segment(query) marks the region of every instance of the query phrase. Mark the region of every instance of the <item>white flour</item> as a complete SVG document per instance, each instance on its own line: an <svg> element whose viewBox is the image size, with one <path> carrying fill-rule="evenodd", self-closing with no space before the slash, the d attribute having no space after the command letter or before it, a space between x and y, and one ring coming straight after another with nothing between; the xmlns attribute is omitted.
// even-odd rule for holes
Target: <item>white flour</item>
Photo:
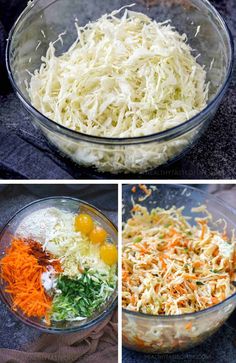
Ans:
<svg viewBox="0 0 236 363"><path fill-rule="evenodd" d="M59 230L73 230L74 220L74 214L59 210L56 208L45 208L34 212L26 217L20 224L15 233L21 237L30 238L44 245L50 241L55 235Z"/></svg>

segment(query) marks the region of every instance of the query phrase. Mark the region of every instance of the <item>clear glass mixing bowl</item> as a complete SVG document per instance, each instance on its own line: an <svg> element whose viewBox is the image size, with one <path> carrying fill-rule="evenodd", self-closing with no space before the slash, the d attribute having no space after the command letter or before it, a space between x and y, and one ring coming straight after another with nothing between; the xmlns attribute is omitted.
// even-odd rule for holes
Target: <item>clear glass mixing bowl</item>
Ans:
<svg viewBox="0 0 236 363"><path fill-rule="evenodd" d="M91 205L78 199L69 197L52 197L41 199L27 205L16 213L7 223L3 228L0 234L0 260L4 255L9 246L17 228L24 218L34 212L44 208L49 208L53 207L73 213L76 213L80 212L89 214L96 221L107 231L109 238L109 242L117 244L117 229L113 223L99 210ZM104 306L103 306L91 317L85 320L80 321L54 322L49 326L43 321L36 318L28 318L21 310L12 310L12 302L10 294L5 292L5 285L4 281L0 280L0 299L15 316L25 323L33 327L48 333L67 333L85 330L90 328L102 321L110 314L111 314L117 303L117 291L114 292Z"/></svg>
<svg viewBox="0 0 236 363"><path fill-rule="evenodd" d="M169 353L186 350L202 342L220 328L235 308L236 306L236 293L230 297L218 304L204 310L194 313L178 315L161 316L149 315L124 309L122 313L122 323L123 345L127 348L148 353ZM131 195L133 196L134 201L146 207L150 210L158 206L167 209L174 205L178 208L185 205L184 215L195 217L201 217L205 216L204 214L191 212L191 209L205 203L214 220L223 219L227 222L227 232L230 237L236 226L236 211L227 208L227 205L222 201L198 189L182 185L155 185L158 189L152 192L152 195L143 202L138 202L138 198L143 194L138 188L135 194L131 192L132 185L123 187L123 203L124 207L123 222L130 218L130 212L132 208ZM224 226L224 223L217 227L222 230Z"/></svg>
<svg viewBox="0 0 236 363"><path fill-rule="evenodd" d="M54 122L43 115L32 106L26 88L25 81L29 81L31 73L41 65L41 57L45 55L50 42L57 40L59 34L66 32L63 36L63 43L59 41L55 44L56 48L56 54L60 55L70 47L77 37L74 21L78 19L80 25L84 25L90 21L94 21L104 14L127 5L133 2L126 0L35 0L29 4L18 19L10 33L7 47L6 60L10 79L16 92L22 103L32 116L33 122L53 145L65 155L69 156L76 163L90 167L94 167L100 171L115 173L140 173L177 159L197 140L204 131L215 114L228 85L232 69L233 55L233 42L226 24L214 7L206 0L137 0L133 10L142 12L159 22L169 19L180 33L186 33L195 55L202 54L197 60L207 69L207 81L210 81L210 88L208 105L204 110L183 124L162 132L142 137L122 138L97 137L73 131ZM201 31L195 36L199 25Z"/></svg>

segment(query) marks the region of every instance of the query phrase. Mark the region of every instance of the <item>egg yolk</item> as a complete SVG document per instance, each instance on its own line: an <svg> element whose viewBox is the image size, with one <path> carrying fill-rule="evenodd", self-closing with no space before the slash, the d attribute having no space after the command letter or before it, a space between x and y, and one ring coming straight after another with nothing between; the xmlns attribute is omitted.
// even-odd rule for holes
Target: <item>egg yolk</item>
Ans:
<svg viewBox="0 0 236 363"><path fill-rule="evenodd" d="M100 251L100 256L103 262L111 266L116 263L117 263L118 257L118 252L116 246L110 243L105 243L105 244L101 246Z"/></svg>
<svg viewBox="0 0 236 363"><path fill-rule="evenodd" d="M89 237L92 243L97 244L102 244L105 240L107 236L107 233L103 228L99 226L95 226L91 232L90 231Z"/></svg>
<svg viewBox="0 0 236 363"><path fill-rule="evenodd" d="M84 234L89 235L89 234L92 230L94 225L92 218L87 214L81 213L75 217L75 230L76 232L80 232Z"/></svg>

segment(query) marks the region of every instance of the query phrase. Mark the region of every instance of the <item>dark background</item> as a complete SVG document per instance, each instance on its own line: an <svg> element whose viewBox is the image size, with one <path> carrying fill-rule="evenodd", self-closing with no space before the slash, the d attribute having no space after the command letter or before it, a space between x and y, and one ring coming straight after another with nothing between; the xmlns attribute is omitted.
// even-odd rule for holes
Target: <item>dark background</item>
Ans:
<svg viewBox="0 0 236 363"><path fill-rule="evenodd" d="M117 189L118 189L117 185L47 185L31 185L0 185L0 230L17 211L31 202L41 198L52 196L71 196L85 201L100 209L107 217L111 219L113 223L117 225ZM24 324L15 318L11 312L0 302L0 348L18 349L41 336L39 331Z"/></svg>
<svg viewBox="0 0 236 363"><path fill-rule="evenodd" d="M0 0L0 178L9 179L64 179L117 178L108 174L100 174L92 169L85 169L62 157L50 148L40 132L35 130L30 121L30 117L20 104L12 90L7 78L4 62L4 51L7 35L14 21L26 4L27 0ZM168 179L236 179L236 169L235 165L236 155L236 96L235 92L236 82L236 69L234 69L233 76L227 93L214 119L205 134L187 155L177 162L168 167L159 169L140 176L135 176L139 178ZM236 0L211 0L225 19L234 37L236 33ZM119 178L134 178L133 174L126 176L119 176Z"/></svg>

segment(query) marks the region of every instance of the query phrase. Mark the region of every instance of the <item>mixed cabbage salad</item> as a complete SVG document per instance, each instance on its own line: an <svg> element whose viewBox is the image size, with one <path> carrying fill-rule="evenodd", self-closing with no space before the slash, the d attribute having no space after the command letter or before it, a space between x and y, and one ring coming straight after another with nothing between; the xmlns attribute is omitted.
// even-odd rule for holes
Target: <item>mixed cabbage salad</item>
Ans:
<svg viewBox="0 0 236 363"><path fill-rule="evenodd" d="M117 280L116 270L117 266L117 250L115 245L109 242L107 232L89 215L85 213L76 214L56 208L47 208L36 211L24 218L18 227L12 242L5 255L0 262L2 279L6 282L6 291L11 294L14 309L20 309L28 316L44 319L49 324L53 321L69 321L84 320L94 315L108 300L115 291Z"/></svg>
<svg viewBox="0 0 236 363"><path fill-rule="evenodd" d="M235 246L236 242L234 236L230 242L225 231L220 232L209 227L208 222L212 216L208 215L204 218L196 218L194 226L190 224L187 217L183 215L184 208L173 207L169 209L154 208L150 213L146 208L139 205L134 205L132 218L128 220L124 227L123 236L123 254L122 258L123 268L123 290L122 294L123 302L123 307L129 310L156 315L177 315L199 311L219 303L234 293L236 289L233 283L235 279L235 265L236 259ZM194 211L200 211L199 207ZM204 205L201 210L204 211Z"/></svg>
<svg viewBox="0 0 236 363"><path fill-rule="evenodd" d="M124 222L123 237L122 268L122 305L124 309L122 317L122 327L123 343L126 347L144 352L169 353L188 349L202 342L220 327L234 309L236 304L233 300L220 306L215 306L236 292L235 283L235 269L236 259L235 246L236 242L234 230L229 238L227 226L224 220L215 221L204 205L193 209L192 212L201 213L207 217L193 219L184 215L184 208L168 207L168 209L156 208L150 209L151 201L146 202L150 205L148 209L134 202L133 196L130 197L133 205L132 217ZM144 195L137 200L140 202L148 198L153 190L141 185ZM132 189L132 193L136 193L136 185ZM132 312L140 312L143 314L132 314ZM215 307L215 309L206 309L210 307Z"/></svg>

